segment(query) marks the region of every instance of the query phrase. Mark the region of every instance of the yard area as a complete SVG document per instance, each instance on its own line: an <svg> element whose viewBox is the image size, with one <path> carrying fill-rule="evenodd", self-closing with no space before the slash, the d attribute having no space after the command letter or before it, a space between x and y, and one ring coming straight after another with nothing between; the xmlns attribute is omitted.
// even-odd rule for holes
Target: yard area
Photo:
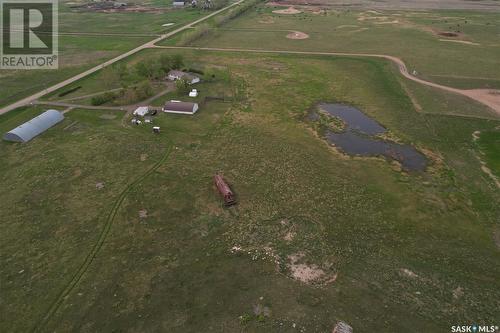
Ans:
<svg viewBox="0 0 500 333"><path fill-rule="evenodd" d="M1 331L26 331L36 326L77 271L108 224L109 232L93 261L44 327L43 331L124 331L215 332L330 331L339 319L348 322L356 332L440 332L459 322L491 323L500 316L499 245L496 241L500 196L497 188L482 170L472 133L498 133L499 121L492 118L483 105L453 99L446 93L403 82L392 65L383 60L340 57L247 54L153 49L142 52L124 62L128 69L140 61L181 53L188 67L214 70L216 80L199 85L203 96L224 95L227 101L207 100L194 116L159 114L150 125L133 126L124 112L76 109L66 113L65 121L24 146L0 141L0 180L3 190L0 210L13 213L1 216L2 310L10 320L0 323ZM410 143L430 156L431 164L425 172L405 173L383 158L349 158L324 142L304 120L309 109L320 101L352 104L386 127L401 142ZM239 197L237 206L226 209L213 186L212 175L221 171ZM0 116L0 130L4 132L43 110L37 106ZM101 72L78 82L81 95L100 90ZM405 88L410 91L429 113L418 113ZM485 154L493 150L486 135L480 144ZM152 125L162 126L161 134L150 133ZM471 112L479 118L448 115ZM116 206L116 213L111 220L108 213ZM164 99L177 98L174 92Z"/></svg>

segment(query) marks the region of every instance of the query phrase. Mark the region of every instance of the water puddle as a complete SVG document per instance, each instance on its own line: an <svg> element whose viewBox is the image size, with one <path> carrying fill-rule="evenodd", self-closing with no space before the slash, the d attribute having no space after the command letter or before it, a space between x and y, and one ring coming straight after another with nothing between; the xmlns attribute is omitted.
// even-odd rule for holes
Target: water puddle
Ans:
<svg viewBox="0 0 500 333"><path fill-rule="evenodd" d="M424 171L427 165L427 160L425 156L410 145L393 142L381 139L375 136L388 132L385 128L376 121L366 115L361 111L351 106L342 104L332 104L322 103L317 106L320 109L312 111L308 118L310 121L319 122L324 114L333 120L341 120L341 128L334 129L327 127L324 132L324 137L329 143L334 145L345 153L354 156L384 156L385 158L395 160L399 162L404 170L409 171Z"/></svg>

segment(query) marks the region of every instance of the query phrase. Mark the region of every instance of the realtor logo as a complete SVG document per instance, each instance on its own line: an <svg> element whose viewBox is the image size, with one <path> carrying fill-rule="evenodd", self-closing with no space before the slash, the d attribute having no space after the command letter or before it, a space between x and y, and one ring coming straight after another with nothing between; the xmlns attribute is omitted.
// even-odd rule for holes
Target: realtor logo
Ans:
<svg viewBox="0 0 500 333"><path fill-rule="evenodd" d="M0 69L54 69L58 67L58 31L57 0L0 0L0 25L2 29L0 44Z"/></svg>

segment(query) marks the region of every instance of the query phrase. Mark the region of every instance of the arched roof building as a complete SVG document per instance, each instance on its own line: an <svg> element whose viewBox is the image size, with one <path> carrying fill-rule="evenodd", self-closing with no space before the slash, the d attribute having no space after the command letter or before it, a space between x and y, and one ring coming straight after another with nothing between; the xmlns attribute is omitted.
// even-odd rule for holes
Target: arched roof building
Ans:
<svg viewBox="0 0 500 333"><path fill-rule="evenodd" d="M10 131L4 134L3 139L8 141L19 142L26 142L50 128L64 119L64 117L62 113L56 110L48 110L36 117L24 123Z"/></svg>

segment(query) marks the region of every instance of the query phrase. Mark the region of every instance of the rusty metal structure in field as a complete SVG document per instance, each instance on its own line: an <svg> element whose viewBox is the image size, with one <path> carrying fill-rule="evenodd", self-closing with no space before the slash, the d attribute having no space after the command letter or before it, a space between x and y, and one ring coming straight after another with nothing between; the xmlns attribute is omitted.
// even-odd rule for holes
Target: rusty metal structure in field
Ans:
<svg viewBox="0 0 500 333"><path fill-rule="evenodd" d="M214 182L219 192L222 196L224 200L225 206L230 206L236 204L236 202L234 194L231 190L230 188L221 175L215 173L214 178Z"/></svg>

